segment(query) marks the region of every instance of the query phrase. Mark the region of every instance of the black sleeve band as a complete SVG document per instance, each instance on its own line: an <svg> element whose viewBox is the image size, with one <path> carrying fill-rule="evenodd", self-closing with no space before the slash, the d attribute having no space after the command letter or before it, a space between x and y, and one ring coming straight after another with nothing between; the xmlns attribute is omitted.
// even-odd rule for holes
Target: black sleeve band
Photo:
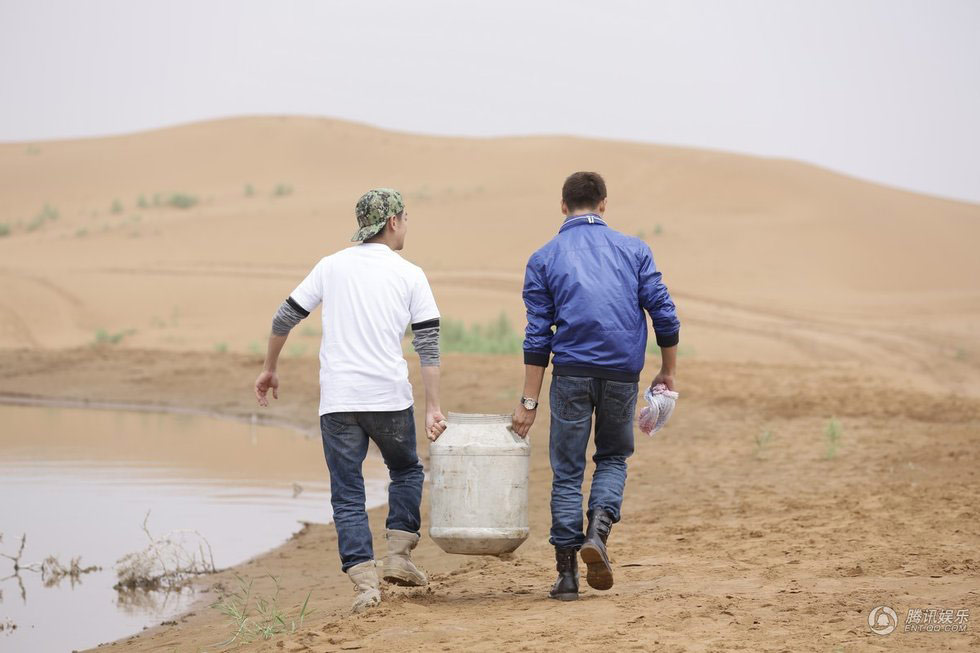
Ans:
<svg viewBox="0 0 980 653"><path fill-rule="evenodd" d="M286 300L289 305L296 311L301 314L304 318L309 316L310 312L306 310L297 302L290 296Z"/></svg>
<svg viewBox="0 0 980 653"><path fill-rule="evenodd" d="M412 331L419 331L419 330L432 328L440 326L440 318L435 318L430 320L429 320L418 323L413 323L411 326Z"/></svg>
<svg viewBox="0 0 980 653"><path fill-rule="evenodd" d="M679 341L679 330L670 334L664 334L656 333L656 339L657 345L662 348L676 346Z"/></svg>
<svg viewBox="0 0 980 653"><path fill-rule="evenodd" d="M525 364L547 368L549 363L549 354L544 352L536 352L524 351L524 360Z"/></svg>

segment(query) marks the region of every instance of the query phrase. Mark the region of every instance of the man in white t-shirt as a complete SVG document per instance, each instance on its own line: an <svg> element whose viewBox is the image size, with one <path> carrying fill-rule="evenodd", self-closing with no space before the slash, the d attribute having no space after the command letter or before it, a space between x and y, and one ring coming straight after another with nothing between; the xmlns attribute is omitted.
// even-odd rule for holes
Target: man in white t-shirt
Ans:
<svg viewBox="0 0 980 653"><path fill-rule="evenodd" d="M412 391L401 343L407 327L412 326L414 347L419 355L426 394L426 436L434 441L446 428L439 401L439 313L423 270L395 253L403 249L409 220L400 193L383 187L365 193L354 209L359 229L351 240L364 242L323 258L282 304L274 317L264 368L254 384L259 405L268 406L268 390L278 399L277 361L291 329L322 303L322 339L320 353L320 423L324 452L330 474L333 515L342 567L355 585L354 612L377 605L380 601L379 583L365 503L362 467L370 439L376 443L390 472L389 509L386 525L388 552L383 565L383 579L400 585L425 586L428 578L411 562L410 553L419 540L423 469L417 455Z"/></svg>

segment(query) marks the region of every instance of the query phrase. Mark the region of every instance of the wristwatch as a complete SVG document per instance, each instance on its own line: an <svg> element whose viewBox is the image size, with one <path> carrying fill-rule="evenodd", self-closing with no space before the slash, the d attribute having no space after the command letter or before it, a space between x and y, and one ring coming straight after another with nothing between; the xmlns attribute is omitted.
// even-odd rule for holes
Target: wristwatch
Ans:
<svg viewBox="0 0 980 653"><path fill-rule="evenodd" d="M526 397L521 397L521 403L525 409L531 411L536 409L538 405L538 401L534 399Z"/></svg>

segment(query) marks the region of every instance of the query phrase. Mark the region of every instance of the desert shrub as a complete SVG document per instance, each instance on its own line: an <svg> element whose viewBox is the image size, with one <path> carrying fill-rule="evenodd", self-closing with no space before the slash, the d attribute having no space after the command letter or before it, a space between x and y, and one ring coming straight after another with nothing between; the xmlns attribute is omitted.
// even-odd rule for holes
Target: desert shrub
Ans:
<svg viewBox="0 0 980 653"><path fill-rule="evenodd" d="M182 209L187 209L193 207L198 203L198 199L196 196L184 193L173 193L166 199L166 204L172 207Z"/></svg>
<svg viewBox="0 0 980 653"><path fill-rule="evenodd" d="M188 584L194 576L216 572L211 546L199 532L190 530L176 530L158 538L149 531L147 524L150 512L146 513L142 528L149 542L143 550L127 554L117 561L116 570L118 581L113 589L122 590L143 589L147 590L166 589L178 589Z"/></svg>
<svg viewBox="0 0 980 653"><path fill-rule="evenodd" d="M50 205L46 203L39 213L34 216L27 224L26 227L27 231L31 232L36 230L48 222L57 220L60 216L58 211Z"/></svg>

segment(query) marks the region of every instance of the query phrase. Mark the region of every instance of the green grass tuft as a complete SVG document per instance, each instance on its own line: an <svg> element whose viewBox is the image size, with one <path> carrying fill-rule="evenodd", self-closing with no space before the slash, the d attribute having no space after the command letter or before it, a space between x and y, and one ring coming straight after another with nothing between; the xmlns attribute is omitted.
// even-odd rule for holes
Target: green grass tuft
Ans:
<svg viewBox="0 0 980 653"><path fill-rule="evenodd" d="M523 335L514 329L506 315L502 312L497 319L482 325L472 325L468 327L462 322L447 318L442 320L440 338L442 351L448 353L518 354L522 352L523 342Z"/></svg>
<svg viewBox="0 0 980 653"><path fill-rule="evenodd" d="M837 419L832 417L825 428L824 432L826 443L825 458L829 460L835 457L840 446L843 432L842 426Z"/></svg>
<svg viewBox="0 0 980 653"><path fill-rule="evenodd" d="M234 632L229 639L214 646L224 647L237 643L248 643L258 640L268 640L277 635L294 633L302 627L306 617L312 613L308 606L312 591L310 591L296 615L292 618L278 603L281 587L278 577L270 576L275 586L275 592L270 598L252 592L253 581L236 575L239 586L239 590L224 597L210 606L229 618Z"/></svg>
<svg viewBox="0 0 980 653"><path fill-rule="evenodd" d="M244 188L244 195L247 197L253 197L255 194L255 189L251 183L247 183Z"/></svg>
<svg viewBox="0 0 980 653"><path fill-rule="evenodd" d="M196 196L184 193L173 193L166 199L166 204L172 207L182 209L188 209L196 205L199 201Z"/></svg>
<svg viewBox="0 0 980 653"><path fill-rule="evenodd" d="M53 207L46 203L40 212L33 217L26 225L26 230L32 232L38 229L48 222L57 220L60 216L59 212Z"/></svg>
<svg viewBox="0 0 980 653"><path fill-rule="evenodd" d="M764 430L755 436L756 452L756 457L761 458L764 451L771 441L773 435L771 430Z"/></svg>
<svg viewBox="0 0 980 653"><path fill-rule="evenodd" d="M114 214L118 214L123 212L124 208L121 202L116 198L112 203L110 211Z"/></svg>
<svg viewBox="0 0 980 653"><path fill-rule="evenodd" d="M126 337L135 333L134 329L125 330L112 333L105 329L101 328L96 331L95 338L95 343L101 345L114 345L119 343Z"/></svg>
<svg viewBox="0 0 980 653"><path fill-rule="evenodd" d="M0 237L4 237L8 236L11 232L10 226L6 223L0 223Z"/></svg>
<svg viewBox="0 0 980 653"><path fill-rule="evenodd" d="M273 196L280 197L287 196L293 193L293 187L289 185L280 183L276 185L273 191Z"/></svg>

